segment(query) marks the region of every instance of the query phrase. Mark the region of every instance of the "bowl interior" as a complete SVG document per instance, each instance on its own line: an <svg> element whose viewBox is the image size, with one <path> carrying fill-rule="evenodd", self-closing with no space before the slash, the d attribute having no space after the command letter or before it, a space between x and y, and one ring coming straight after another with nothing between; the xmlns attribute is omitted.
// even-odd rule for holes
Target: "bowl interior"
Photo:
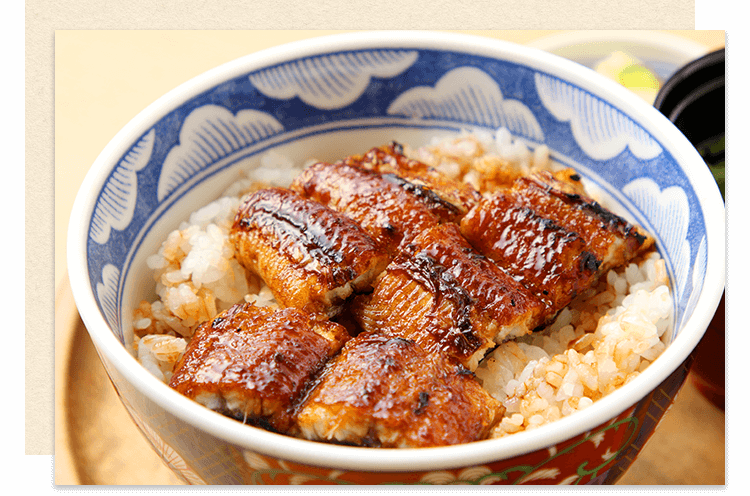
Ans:
<svg viewBox="0 0 750 496"><path fill-rule="evenodd" d="M541 52L503 43L458 36L435 38L419 34L410 36L367 35L297 44L227 65L183 86L148 108L118 136L96 162L89 188L82 192L78 256L71 254L71 267L85 274L71 284L90 286L91 298L108 326L89 326L93 333L110 332L128 348L132 339L130 315L141 299L150 297L151 280L144 261L190 212L212 200L235 179L242 168L257 166L263 154L273 149L301 163L310 158L333 160L394 140L416 146L463 129L493 131L503 126L530 148L545 144L556 162L576 169L600 194L608 207L653 232L673 283L675 319L669 341L674 341L684 330L707 283L718 296L723 286L723 267L715 267L716 249L723 255L723 239L717 239L707 220L720 212L720 199L699 156L663 116L623 88L573 63Z"/></svg>

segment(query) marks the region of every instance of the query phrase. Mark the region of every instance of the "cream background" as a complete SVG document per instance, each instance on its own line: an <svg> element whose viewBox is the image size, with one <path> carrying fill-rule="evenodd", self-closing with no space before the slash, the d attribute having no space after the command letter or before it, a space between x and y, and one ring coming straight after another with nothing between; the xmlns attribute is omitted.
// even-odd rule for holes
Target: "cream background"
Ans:
<svg viewBox="0 0 750 496"><path fill-rule="evenodd" d="M546 27L568 28L616 28L691 29L695 21L692 1L630 2L626 12L616 3L554 1L533 1L508 8L503 2L473 1L471 12L458 14L452 2L432 1L428 9L420 2L380 2L375 13L367 13L368 3L357 0L346 2L352 17L332 0L313 3L294 1L276 2L270 7L254 4L252 12L241 1L170 1L157 3L135 0L120 4L89 0L53 3L31 0L26 3L26 157L25 180L26 253L25 454L53 454L53 379L49 364L55 359L52 336L53 313L37 303L41 295L53 292L65 277L64 244L67 217L74 193L93 159L117 130L146 105L176 85L220 63L291 38L324 34L320 32L147 32L78 32L79 39L60 39L61 35L84 29L168 29L313 28L343 26L355 28L423 28L480 27L540 29ZM200 39L209 34L219 35L210 50ZM533 32L508 32L521 42ZM418 26L412 20L428 11L430 15ZM72 52L78 50L78 56L66 53L64 42ZM157 45L147 40L165 36ZM66 84L75 91L63 93ZM54 230L54 246L48 233ZM54 219L49 213L54 203Z"/></svg>

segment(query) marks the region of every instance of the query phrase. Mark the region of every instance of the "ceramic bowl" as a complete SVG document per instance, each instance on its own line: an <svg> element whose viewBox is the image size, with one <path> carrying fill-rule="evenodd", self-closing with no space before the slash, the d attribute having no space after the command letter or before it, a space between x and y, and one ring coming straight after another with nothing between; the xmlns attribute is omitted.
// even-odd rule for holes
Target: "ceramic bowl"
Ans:
<svg viewBox="0 0 750 496"><path fill-rule="evenodd" d="M69 270L74 299L109 377L136 424L164 460L186 483L197 484L316 484L535 483L600 484L613 482L628 468L665 413L686 376L691 354L715 310L724 285L724 209L717 187L696 150L662 114L620 86L575 63L540 50L473 36L423 32L375 32L338 35L278 47L228 63L180 86L144 110L109 143L93 165L77 197L70 223ZM395 139L418 146L436 135L452 135L465 128L494 130L503 125L531 148L546 143L555 161L574 168L622 214L654 233L673 284L675 317L668 348L643 374L585 410L548 425L504 438L439 448L386 450L314 443L261 430L217 414L176 393L141 367L125 346L132 339L131 310L150 291L145 259L190 211L212 199L234 180L239 168L256 166L262 153L273 149L286 155L333 160Z"/></svg>

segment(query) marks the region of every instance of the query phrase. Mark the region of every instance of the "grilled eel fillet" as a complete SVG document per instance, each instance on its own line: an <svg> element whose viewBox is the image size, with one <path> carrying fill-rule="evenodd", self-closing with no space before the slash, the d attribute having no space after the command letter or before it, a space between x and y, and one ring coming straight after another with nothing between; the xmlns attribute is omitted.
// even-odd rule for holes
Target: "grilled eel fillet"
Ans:
<svg viewBox="0 0 750 496"><path fill-rule="evenodd" d="M277 301L284 307L296 307L331 317L340 311L342 302L355 291L369 290L372 281L388 263L388 259L371 237L349 218L317 202L301 198L292 191L280 188L268 188L254 193L245 199L238 211L231 233L238 261L246 268L258 274L270 288Z"/></svg>
<svg viewBox="0 0 750 496"><path fill-rule="evenodd" d="M380 331L416 341L427 351L444 354L458 361L472 372L486 353L499 342L530 333L539 322L545 308L540 300L491 261L477 253L461 235L456 224L442 224L428 230L406 246L377 279L372 295L358 299L350 308L364 331Z"/></svg>
<svg viewBox="0 0 750 496"><path fill-rule="evenodd" d="M548 307L549 319L568 304L577 294L593 285L604 270L629 260L653 244L653 239L584 195L576 174L568 171L555 175L545 173L517 180L511 189L496 192L481 201L462 219L460 225L461 233L478 251L491 259L541 299Z"/></svg>
<svg viewBox="0 0 750 496"><path fill-rule="evenodd" d="M403 146L396 142L390 142L389 144L373 148L363 155L356 155L345 158L342 162L349 165L357 165L384 174L394 174L405 179L414 184L426 187L446 202L452 204L458 211L461 216L465 214L482 199L481 194L469 184L451 179L443 173L432 167L422 162L408 157L403 154Z"/></svg>
<svg viewBox="0 0 750 496"><path fill-rule="evenodd" d="M450 202L425 185L405 178L392 172L382 173L362 165L359 160L352 158L332 164L323 162L309 166L293 181L291 188L305 198L315 200L348 216L362 227L391 256L395 255L399 247L409 242L420 233L437 224L447 222L458 222L463 214L464 207Z"/></svg>
<svg viewBox="0 0 750 496"><path fill-rule="evenodd" d="M275 310L247 303L234 305L198 328L189 343L184 355L176 365L169 385L182 394L209 408L231 417L280 432L288 431L293 422L292 411L296 400L315 375L349 338L343 327L330 321L319 321L305 311L293 308Z"/></svg>
<svg viewBox="0 0 750 496"><path fill-rule="evenodd" d="M350 340L324 368L316 384L302 402L297 414L296 435L311 440L384 448L405 448L439 446L471 442L484 439L505 411L504 407L484 390L468 370L439 354L426 351L414 341L381 333L364 332Z"/></svg>
<svg viewBox="0 0 750 496"><path fill-rule="evenodd" d="M586 243L588 251L601 261L600 272L604 272L627 262L642 252L652 247L655 239L639 227L631 224L622 218L607 210L585 194L578 175L570 168L558 173L540 172L530 176L517 179L513 185L512 190L519 203L535 209L535 211L567 229L578 233Z"/></svg>

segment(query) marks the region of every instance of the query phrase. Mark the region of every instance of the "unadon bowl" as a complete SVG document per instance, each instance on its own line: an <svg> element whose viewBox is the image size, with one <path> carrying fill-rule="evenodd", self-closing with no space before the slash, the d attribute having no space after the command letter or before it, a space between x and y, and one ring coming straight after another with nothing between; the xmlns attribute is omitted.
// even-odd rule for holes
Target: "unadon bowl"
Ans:
<svg viewBox="0 0 750 496"><path fill-rule="evenodd" d="M542 51L479 37L419 31L358 33L325 37L266 50L216 68L176 88L138 114L103 150L83 183L71 217L68 251L71 284L76 304L112 383L136 424L164 460L187 484L277 483L523 483L612 483L627 469L664 414L687 375L691 352L701 337L717 305L724 286L724 207L714 180L694 147L662 114L620 86L579 65ZM157 249L164 236L197 207L209 202L234 180L239 168L255 166L263 153L272 150L294 157L335 160L394 139L417 146L437 135L450 135L464 129L495 129L504 126L531 148L546 144L554 161L574 168L622 213L654 234L667 266L674 294L674 322L667 349L644 373L588 408L553 423L504 438L439 448L388 450L316 443L268 432L219 415L178 394L147 372L125 348L133 334L129 318L139 301L150 293L145 258Z"/></svg>

